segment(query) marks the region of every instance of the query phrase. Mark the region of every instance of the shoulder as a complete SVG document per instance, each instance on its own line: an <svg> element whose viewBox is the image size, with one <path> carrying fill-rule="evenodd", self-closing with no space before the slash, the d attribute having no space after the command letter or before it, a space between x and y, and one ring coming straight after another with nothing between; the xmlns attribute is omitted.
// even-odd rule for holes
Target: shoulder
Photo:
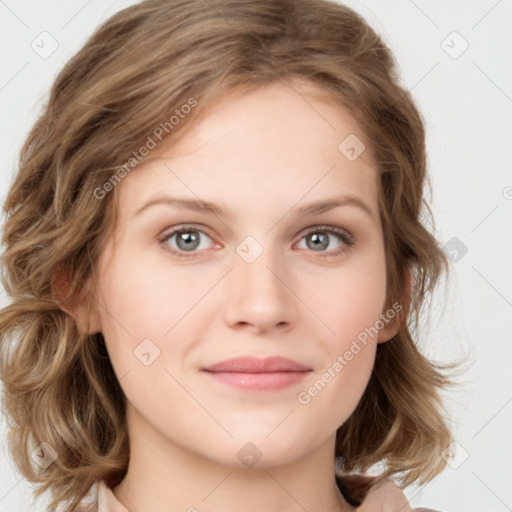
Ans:
<svg viewBox="0 0 512 512"><path fill-rule="evenodd" d="M98 496L99 482L95 482L91 487L87 493L82 497L78 505L74 508L74 512L98 512ZM49 512L68 512L70 505L68 502L59 504L55 510Z"/></svg>
<svg viewBox="0 0 512 512"><path fill-rule="evenodd" d="M118 501L113 492L106 484L103 480L98 483L98 491L97 500L98 512L128 512L128 510ZM92 512L96 512L94 508Z"/></svg>
<svg viewBox="0 0 512 512"><path fill-rule="evenodd" d="M358 511L363 512L375 511L376 510L382 511L399 509L404 511L415 512L441 512L441 511L423 507L412 509L411 508L403 491L391 478L382 476L373 477L356 473L342 473L336 472L336 481L341 492L350 505L356 506Z"/></svg>
<svg viewBox="0 0 512 512"><path fill-rule="evenodd" d="M118 501L112 491L103 480L101 480L94 483L89 490L81 499L79 503L74 510L74 512L128 512L126 508ZM68 512L68 504L61 504L54 512Z"/></svg>

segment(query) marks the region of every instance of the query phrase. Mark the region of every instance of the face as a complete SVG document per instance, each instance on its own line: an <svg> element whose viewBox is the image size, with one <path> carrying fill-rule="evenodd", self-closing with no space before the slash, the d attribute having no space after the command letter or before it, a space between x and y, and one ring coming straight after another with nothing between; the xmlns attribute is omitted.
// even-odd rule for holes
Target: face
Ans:
<svg viewBox="0 0 512 512"><path fill-rule="evenodd" d="M384 245L378 211L377 178L368 143L356 123L342 107L307 94L300 95L288 86L275 84L244 95L227 96L178 139L166 141L124 179L119 188L120 219L99 260L95 321L104 336L112 363L128 401L129 432L141 431L158 443L231 466L241 466L239 450L250 441L262 455L260 466L287 463L333 439L337 429L352 414L370 378L377 344L393 335L381 314L386 314L386 275ZM245 356L258 358L283 357L302 366L234 367L205 371L220 362ZM367 148L357 157L362 142Z"/></svg>

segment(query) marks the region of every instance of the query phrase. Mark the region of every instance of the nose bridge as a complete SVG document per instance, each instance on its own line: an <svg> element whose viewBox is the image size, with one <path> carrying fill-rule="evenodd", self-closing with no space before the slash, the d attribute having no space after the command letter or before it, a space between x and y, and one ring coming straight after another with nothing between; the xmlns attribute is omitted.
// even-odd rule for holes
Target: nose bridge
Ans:
<svg viewBox="0 0 512 512"><path fill-rule="evenodd" d="M277 247L271 246L271 236L261 242L250 236L241 241L235 250L233 271L230 273L227 285L227 294L226 321L232 325L239 324L250 324L255 328L262 330L293 323L296 317L295 305L291 291L285 285L288 273L282 271L285 267L282 255L278 253Z"/></svg>
<svg viewBox="0 0 512 512"><path fill-rule="evenodd" d="M246 290L260 293L262 292L274 294L279 291L277 288L282 288L283 284L277 279L275 275L277 268L281 266L279 263L281 259L277 252L276 248L272 246L271 238L267 238L264 242L259 242L252 237L248 237L237 246L236 251L238 256L235 261L235 270L240 276Z"/></svg>

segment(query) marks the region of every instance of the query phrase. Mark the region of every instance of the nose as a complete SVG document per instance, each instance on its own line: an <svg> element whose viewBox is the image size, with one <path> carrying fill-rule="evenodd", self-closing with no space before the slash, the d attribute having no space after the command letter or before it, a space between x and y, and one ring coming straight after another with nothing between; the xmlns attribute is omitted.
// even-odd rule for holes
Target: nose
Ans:
<svg viewBox="0 0 512 512"><path fill-rule="evenodd" d="M290 273L286 268L284 262L277 259L270 249L264 249L262 253L256 260L249 263L235 253L234 258L234 268L228 275L224 283L227 300L224 312L224 321L231 327L237 329L244 329L257 333L265 333L277 328L282 332L291 329L296 322L298 316L297 305L298 300L294 294Z"/></svg>

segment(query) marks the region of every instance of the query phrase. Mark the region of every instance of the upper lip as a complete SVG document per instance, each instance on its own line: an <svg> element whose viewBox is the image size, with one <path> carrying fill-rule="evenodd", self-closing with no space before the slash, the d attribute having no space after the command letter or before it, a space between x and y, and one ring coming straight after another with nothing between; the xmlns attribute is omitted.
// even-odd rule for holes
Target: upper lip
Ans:
<svg viewBox="0 0 512 512"><path fill-rule="evenodd" d="M260 358L248 356L225 360L207 367L201 369L205 371L216 372L249 373L262 373L285 372L301 372L310 371L311 369L291 359L282 357L276 357Z"/></svg>

